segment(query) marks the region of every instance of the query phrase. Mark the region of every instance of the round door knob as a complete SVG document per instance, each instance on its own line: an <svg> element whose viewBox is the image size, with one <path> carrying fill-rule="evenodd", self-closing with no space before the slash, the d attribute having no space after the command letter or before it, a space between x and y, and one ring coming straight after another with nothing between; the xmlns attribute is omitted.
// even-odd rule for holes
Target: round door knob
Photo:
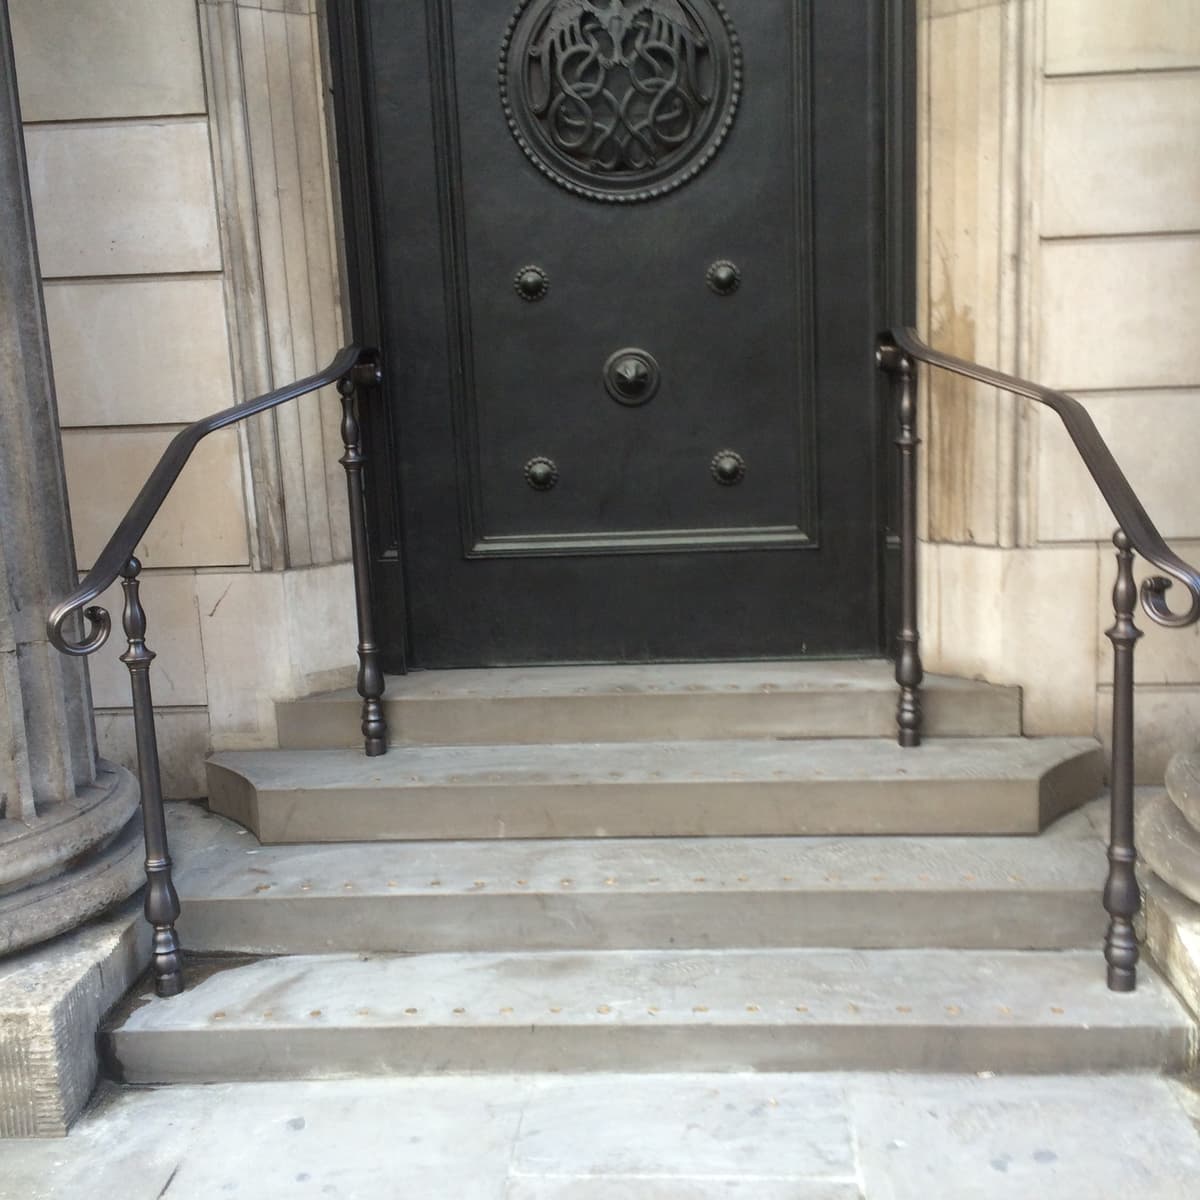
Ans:
<svg viewBox="0 0 1200 1200"><path fill-rule="evenodd" d="M730 450L722 450L714 457L711 464L711 472L717 483L723 486L733 486L739 484L745 476L746 470L745 460L737 452Z"/></svg>
<svg viewBox="0 0 1200 1200"><path fill-rule="evenodd" d="M640 357L628 356L618 360L613 369L614 387L623 394L631 398L641 398L651 385L651 374L645 362Z"/></svg>
<svg viewBox="0 0 1200 1200"><path fill-rule="evenodd" d="M620 403L629 406L637 406L647 403L658 391L660 380L660 371L657 361L646 351L634 348L618 351L609 358L604 371L605 385L610 395Z"/></svg>

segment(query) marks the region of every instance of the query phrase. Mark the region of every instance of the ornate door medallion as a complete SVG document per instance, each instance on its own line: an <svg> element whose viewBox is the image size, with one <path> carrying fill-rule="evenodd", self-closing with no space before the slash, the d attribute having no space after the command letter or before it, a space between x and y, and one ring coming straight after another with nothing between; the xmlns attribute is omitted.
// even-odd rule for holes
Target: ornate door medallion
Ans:
<svg viewBox="0 0 1200 1200"><path fill-rule="evenodd" d="M714 158L733 124L742 87L742 54L738 36L720 0L521 0L506 32L500 56L500 95L511 132L528 157L548 178L577 195L601 201L624 203L648 200L666 194L694 178Z"/></svg>

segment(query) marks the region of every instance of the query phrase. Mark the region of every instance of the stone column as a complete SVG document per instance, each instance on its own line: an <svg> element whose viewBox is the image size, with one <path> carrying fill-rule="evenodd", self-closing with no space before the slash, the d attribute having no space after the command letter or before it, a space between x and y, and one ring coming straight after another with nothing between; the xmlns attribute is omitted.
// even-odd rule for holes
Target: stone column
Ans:
<svg viewBox="0 0 1200 1200"><path fill-rule="evenodd" d="M129 772L98 759L86 664L62 656L47 643L44 626L48 609L77 579L42 299L7 8L0 0L0 957L73 928L133 892L141 884L137 784ZM5 1067L6 1032L0 1029L0 1069Z"/></svg>

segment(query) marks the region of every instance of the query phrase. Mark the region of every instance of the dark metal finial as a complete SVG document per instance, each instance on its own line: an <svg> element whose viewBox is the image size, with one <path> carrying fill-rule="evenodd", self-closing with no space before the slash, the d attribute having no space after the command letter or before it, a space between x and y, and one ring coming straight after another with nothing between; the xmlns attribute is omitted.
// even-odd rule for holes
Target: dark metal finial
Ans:
<svg viewBox="0 0 1200 1200"><path fill-rule="evenodd" d="M147 883L144 912L153 929L152 966L158 996L174 996L183 991L182 954L175 926L181 907L172 876L172 861L169 853L149 668L156 656L146 645L147 618L140 597L140 561L131 555L119 571L124 592L123 626L128 645L120 660L127 666L130 676L146 854L145 868Z"/></svg>
<svg viewBox="0 0 1200 1200"><path fill-rule="evenodd" d="M913 361L885 336L877 347L877 362L880 369L891 375L898 393L896 404L897 435L895 442L899 455L900 513L900 626L897 636L895 677L901 691L897 711L898 741L902 747L913 748L921 744L923 718L920 690L924 675L920 652L918 596L917 455L920 439L917 434L917 415L916 367Z"/></svg>
<svg viewBox="0 0 1200 1200"><path fill-rule="evenodd" d="M1117 551L1117 576L1113 591L1114 624L1106 633L1114 648L1114 672L1109 869L1104 895L1104 906L1110 917L1105 944L1108 984L1112 991L1131 992L1136 988L1139 947L1132 920L1140 909L1141 895L1137 879L1134 816L1134 649L1142 634L1133 620L1139 593L1134 576L1132 541L1120 527L1112 538Z"/></svg>
<svg viewBox="0 0 1200 1200"><path fill-rule="evenodd" d="M363 702L361 726L366 756L374 757L384 755L387 749L387 726L382 700L386 685L380 658L380 652L373 635L369 552L364 481L363 476L365 461L361 443L361 429L357 409L357 384L353 375L347 374L337 382L343 410L341 431L345 452L339 461L346 471L350 518L352 557L359 641L358 646L359 668L356 688ZM378 379L377 373L372 371L371 380Z"/></svg>

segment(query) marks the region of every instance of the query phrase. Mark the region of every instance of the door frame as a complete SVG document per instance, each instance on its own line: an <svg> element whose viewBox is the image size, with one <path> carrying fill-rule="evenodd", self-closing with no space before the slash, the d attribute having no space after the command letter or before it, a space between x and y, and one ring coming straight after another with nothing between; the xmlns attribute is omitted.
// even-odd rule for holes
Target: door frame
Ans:
<svg viewBox="0 0 1200 1200"><path fill-rule="evenodd" d="M341 224L346 305L351 339L361 345L380 346L382 335L382 296L377 264L377 216L367 53L370 20L361 0L325 0L337 173L334 192ZM876 176L883 213L875 308L877 326L915 323L916 298L917 62L916 0L880 0L875 76L883 111ZM395 467L401 435L396 404L388 402L386 377L372 404L364 405L361 416L366 466L372 603L376 632L387 672L406 672L410 642L400 480ZM898 478L889 391L880 374L875 400L890 416L878 422L880 444L876 447L879 547L879 646L888 654L894 644L899 602Z"/></svg>

